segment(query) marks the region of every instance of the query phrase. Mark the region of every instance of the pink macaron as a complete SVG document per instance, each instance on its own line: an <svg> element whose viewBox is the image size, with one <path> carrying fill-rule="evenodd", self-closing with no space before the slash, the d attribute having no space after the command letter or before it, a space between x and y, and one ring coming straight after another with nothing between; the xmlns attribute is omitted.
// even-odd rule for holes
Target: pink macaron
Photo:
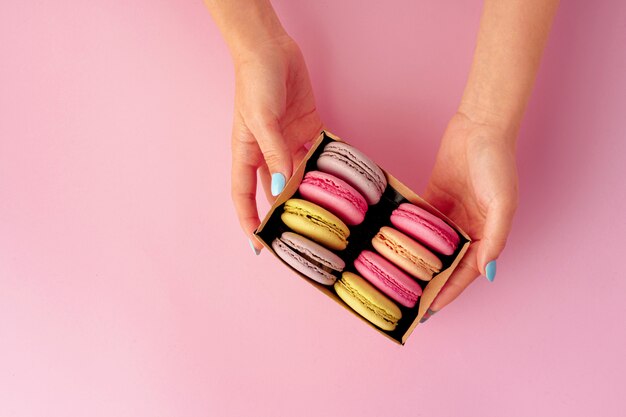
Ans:
<svg viewBox="0 0 626 417"><path fill-rule="evenodd" d="M459 235L446 223L440 218L415 205L407 203L403 203L397 209L392 212L390 219L392 224L401 231L414 238L435 251L444 255L452 255L460 243Z"/></svg>
<svg viewBox="0 0 626 417"><path fill-rule="evenodd" d="M306 173L299 187L299 191L303 198L319 205L336 215L348 225L359 225L364 219L368 206L366 201L362 195L346 182L330 174L318 171L311 171Z"/></svg>
<svg viewBox="0 0 626 417"><path fill-rule="evenodd" d="M354 266L361 275L376 287L391 298L403 306L411 308L415 306L419 297L421 296L422 290L418 283L388 261L376 253L364 249L354 262Z"/></svg>

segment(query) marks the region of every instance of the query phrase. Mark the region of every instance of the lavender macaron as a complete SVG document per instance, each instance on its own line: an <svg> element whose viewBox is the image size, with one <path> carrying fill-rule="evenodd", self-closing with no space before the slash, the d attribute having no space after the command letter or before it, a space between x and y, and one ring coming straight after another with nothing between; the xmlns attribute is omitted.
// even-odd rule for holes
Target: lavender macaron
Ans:
<svg viewBox="0 0 626 417"><path fill-rule="evenodd" d="M336 141L327 144L317 161L317 166L319 170L333 175L343 180L353 187L362 194L370 206L378 203L387 185L387 181L383 172L377 165L361 152L357 149L343 142Z"/></svg>
<svg viewBox="0 0 626 417"><path fill-rule="evenodd" d="M337 255L320 245L304 237L292 232L284 232L281 236L275 239L272 243L272 248L280 258L297 271L317 282L324 285L333 285L338 277L334 275L339 273L345 268L345 262Z"/></svg>

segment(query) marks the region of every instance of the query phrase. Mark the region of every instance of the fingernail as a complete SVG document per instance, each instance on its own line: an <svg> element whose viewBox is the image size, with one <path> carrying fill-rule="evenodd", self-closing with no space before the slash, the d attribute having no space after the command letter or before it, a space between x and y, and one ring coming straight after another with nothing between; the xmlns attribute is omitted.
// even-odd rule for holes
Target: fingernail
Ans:
<svg viewBox="0 0 626 417"><path fill-rule="evenodd" d="M258 256L260 254L260 250L256 249L254 245L250 239L248 239L249 243L250 246L254 253L254 254Z"/></svg>
<svg viewBox="0 0 626 417"><path fill-rule="evenodd" d="M437 313L437 311L434 311L429 308L420 321L420 323L424 323L425 322L431 317Z"/></svg>
<svg viewBox="0 0 626 417"><path fill-rule="evenodd" d="M286 181L284 175L280 173L273 173L271 179L272 177L271 186L271 192L273 196L276 196L282 192L285 186Z"/></svg>
<svg viewBox="0 0 626 417"><path fill-rule="evenodd" d="M492 260L487 264L485 268L486 272L486 278L491 282L493 282L495 278L496 274L496 260Z"/></svg>

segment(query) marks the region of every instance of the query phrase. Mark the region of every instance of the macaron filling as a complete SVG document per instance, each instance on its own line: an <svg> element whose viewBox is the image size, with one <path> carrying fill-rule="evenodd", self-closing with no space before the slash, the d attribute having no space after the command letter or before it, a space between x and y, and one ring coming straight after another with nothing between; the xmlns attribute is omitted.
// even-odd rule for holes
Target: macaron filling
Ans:
<svg viewBox="0 0 626 417"><path fill-rule="evenodd" d="M386 179L382 179L372 170L364 164L360 163L359 164L360 158L345 148L331 147L328 145L319 157L324 156L337 159L349 166L365 177L373 184L374 184L381 194L383 194L386 183Z"/></svg>
<svg viewBox="0 0 626 417"><path fill-rule="evenodd" d="M324 279L331 282L321 282L320 280L313 277L316 281L327 285L336 279L336 277L333 273L333 269L327 266L312 263L299 253L294 251L279 238L274 240L273 245L274 249L279 248L285 249L280 256L288 256L294 260L298 264L303 264L307 261L307 266ZM292 265L287 259L283 259L289 264ZM298 270L306 275L310 275L298 269Z"/></svg>
<svg viewBox="0 0 626 417"><path fill-rule="evenodd" d="M347 235L335 224L324 221L321 217L313 215L309 212L301 208L297 207L290 206L286 204L284 207L284 212L289 214L293 214L298 216L305 217L315 224L328 230L332 233L339 237L340 239L345 241L347 239Z"/></svg>
<svg viewBox="0 0 626 417"><path fill-rule="evenodd" d="M430 221L420 216L416 213L406 210L400 207L393 212L394 216L395 215L406 218L419 223L423 226L429 230L433 232L443 239L450 247L455 247L458 243L458 238L456 235L453 237L448 233L440 229L433 226Z"/></svg>
<svg viewBox="0 0 626 417"><path fill-rule="evenodd" d="M365 256L361 255L356 259L365 265L370 270L374 272L389 289L390 287L393 291L411 304L415 304L421 294L421 291L419 294L399 284L392 276L372 262Z"/></svg>
<svg viewBox="0 0 626 417"><path fill-rule="evenodd" d="M440 268L436 268L436 267L426 262L421 257L417 257L411 253L407 251L400 245L392 239L387 236L379 231L375 238L395 252L417 265L421 268L427 270L431 276L435 274L440 272Z"/></svg>
<svg viewBox="0 0 626 417"><path fill-rule="evenodd" d="M362 199L355 198L355 196L340 187L332 181L325 179L313 177L308 174L303 178L302 184L310 184L317 187L323 188L327 188L331 189L333 194L338 195L343 199L348 201L356 207L360 212L364 214L367 210L367 203Z"/></svg>
<svg viewBox="0 0 626 417"><path fill-rule="evenodd" d="M282 237L277 239L289 248L302 258L317 268L326 272L330 273L341 270L335 269L325 260L316 255L310 251L296 245L288 239Z"/></svg>
<svg viewBox="0 0 626 417"><path fill-rule="evenodd" d="M363 305L368 309L372 311L375 315L381 318L387 322L395 326L398 322L398 318L388 313L387 311L372 303L364 297L348 283L342 279L338 281L336 285L341 285L350 295L356 299Z"/></svg>

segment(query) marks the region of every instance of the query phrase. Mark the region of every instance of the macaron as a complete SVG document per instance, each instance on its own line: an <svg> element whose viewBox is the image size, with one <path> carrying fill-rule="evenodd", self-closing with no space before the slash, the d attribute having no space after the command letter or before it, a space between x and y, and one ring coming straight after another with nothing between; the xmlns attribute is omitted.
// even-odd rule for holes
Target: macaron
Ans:
<svg viewBox="0 0 626 417"><path fill-rule="evenodd" d="M351 272L344 272L340 280L336 281L334 288L338 296L350 307L363 317L378 327L384 330L391 331L395 329L402 316L399 307L381 293L374 287L361 277Z"/></svg>
<svg viewBox="0 0 626 417"><path fill-rule="evenodd" d="M299 187L299 191L302 197L317 204L335 214L348 225L358 225L364 220L368 206L366 201L362 195L351 186L344 181L330 174L318 171L311 171L306 173Z"/></svg>
<svg viewBox="0 0 626 417"><path fill-rule="evenodd" d="M344 270L345 263L340 257L329 250L314 242L304 237L292 232L284 232L281 236L275 239L272 243L272 247L278 256L294 269L315 281L324 285L330 285L334 284L337 278L335 274Z"/></svg>
<svg viewBox="0 0 626 417"><path fill-rule="evenodd" d="M319 243L328 248L336 250L342 250L346 248L347 244L347 239L350 233L348 227L338 217L321 207L311 202L300 199L290 199L285 202L283 209L284 211L281 216L282 221L292 230Z"/></svg>
<svg viewBox="0 0 626 417"><path fill-rule="evenodd" d="M403 203L396 209L392 213L390 218L391 222L396 228L417 240L436 252L445 255L449 255L453 254L459 244L460 240L458 235L452 227L436 216L417 206L409 203Z"/></svg>
<svg viewBox="0 0 626 417"><path fill-rule="evenodd" d="M352 186L364 196L368 204L372 205L378 203L387 185L387 181L385 175L377 165L361 152L355 148L343 142L335 141L325 146L317 161L317 166L319 170L336 176L343 180Z"/></svg>
<svg viewBox="0 0 626 417"><path fill-rule="evenodd" d="M392 299L404 306L410 308L415 306L419 297L421 296L422 290L418 283L384 258L377 254L364 249L354 262L354 266L360 274L372 284Z"/></svg>
<svg viewBox="0 0 626 417"><path fill-rule="evenodd" d="M387 226L383 226L372 240L372 244L375 250L385 258L397 266L415 277L425 281L430 281L434 275L440 272L442 267L442 261L429 250L411 238L399 231Z"/></svg>

